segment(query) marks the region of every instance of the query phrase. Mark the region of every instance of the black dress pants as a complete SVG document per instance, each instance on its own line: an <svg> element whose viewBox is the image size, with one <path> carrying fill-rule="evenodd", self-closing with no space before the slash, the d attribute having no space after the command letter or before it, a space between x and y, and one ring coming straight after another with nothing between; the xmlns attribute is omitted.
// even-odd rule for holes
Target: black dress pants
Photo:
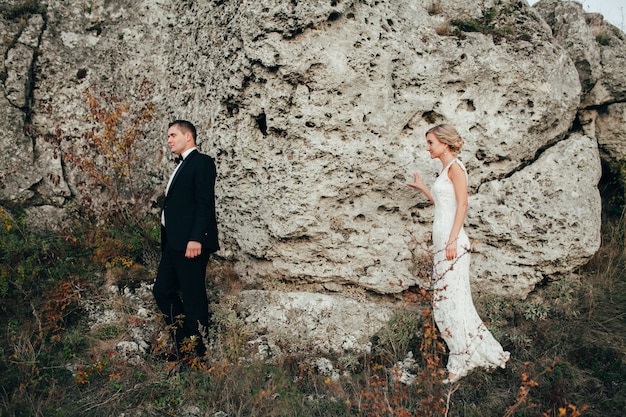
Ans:
<svg viewBox="0 0 626 417"><path fill-rule="evenodd" d="M173 331L177 349L179 353L184 339L193 336L200 336L199 326L206 330L209 324L208 302L205 283L207 263L210 255L204 250L201 255L191 259L185 258L184 252L176 251L165 243L154 286L153 293L158 307L165 316L166 323L174 327ZM206 350L201 337L197 337L196 353L202 357Z"/></svg>

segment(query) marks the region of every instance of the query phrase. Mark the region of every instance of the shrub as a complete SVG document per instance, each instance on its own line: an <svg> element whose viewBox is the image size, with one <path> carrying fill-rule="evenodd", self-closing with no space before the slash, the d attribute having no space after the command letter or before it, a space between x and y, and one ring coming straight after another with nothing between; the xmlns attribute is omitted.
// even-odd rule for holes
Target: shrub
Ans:
<svg viewBox="0 0 626 417"><path fill-rule="evenodd" d="M5 19L10 20L21 20L33 14L40 14L45 13L44 7L39 4L38 0L22 0L22 1L13 5L8 4L4 4L0 6L0 13Z"/></svg>
<svg viewBox="0 0 626 417"><path fill-rule="evenodd" d="M482 16L478 18L454 19L449 23L456 28L451 33L452 35L463 38L465 32L474 32L481 33L492 36L496 44L501 42L502 39L511 40L520 40L529 41L531 37L529 33L519 23L519 19L523 20L523 9L520 3L506 5L498 4L482 10Z"/></svg>
<svg viewBox="0 0 626 417"><path fill-rule="evenodd" d="M156 204L156 195L161 192L153 187L154 167L148 166L144 154L152 152L145 149L147 123L152 120L154 105L146 99L150 92L150 84L145 80L140 87L136 105L132 106L114 94L100 91L95 85L85 92L88 109L87 121L92 125L83 136L83 144L72 144L63 154L64 158L74 170L77 179L78 199L76 214L79 221L78 226L94 248L92 260L100 265L109 267L121 264L128 267L138 261L148 262L154 258L159 234L158 216L151 210Z"/></svg>
<svg viewBox="0 0 626 417"><path fill-rule="evenodd" d="M599 44L597 45L605 46L609 46L611 42L611 37L605 33L601 33L597 35L596 36L596 42Z"/></svg>
<svg viewBox="0 0 626 417"><path fill-rule="evenodd" d="M419 332L424 320L419 311L400 310L393 315L385 327L374 336L374 343L373 350L374 356L384 364L392 364L405 358L409 352L418 352L420 341L424 335Z"/></svg>

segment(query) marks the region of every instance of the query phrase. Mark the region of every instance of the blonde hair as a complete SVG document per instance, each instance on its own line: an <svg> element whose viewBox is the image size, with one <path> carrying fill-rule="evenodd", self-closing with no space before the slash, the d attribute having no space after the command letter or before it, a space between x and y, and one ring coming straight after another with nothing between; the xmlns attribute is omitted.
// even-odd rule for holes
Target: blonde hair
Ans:
<svg viewBox="0 0 626 417"><path fill-rule="evenodd" d="M429 129L426 134L432 133L443 143L448 145L451 152L458 153L461 149L464 143L464 141L454 127L448 124L441 124L436 126Z"/></svg>

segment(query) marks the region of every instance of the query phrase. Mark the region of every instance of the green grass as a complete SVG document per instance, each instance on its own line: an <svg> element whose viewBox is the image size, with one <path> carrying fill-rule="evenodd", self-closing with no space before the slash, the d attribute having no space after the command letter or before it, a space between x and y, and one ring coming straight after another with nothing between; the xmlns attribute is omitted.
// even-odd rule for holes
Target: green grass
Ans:
<svg viewBox="0 0 626 417"><path fill-rule="evenodd" d="M462 39L465 37L465 33L475 32L491 36L497 45L503 40L515 41L518 40L530 41L531 35L518 22L527 18L524 14L526 13L525 9L519 4L512 3L507 5L498 4L482 11L482 16L478 18L471 17L463 18L455 18L450 21L450 25L454 26L454 30L446 32ZM447 31L440 31L442 34Z"/></svg>
<svg viewBox="0 0 626 417"><path fill-rule="evenodd" d="M603 33L600 34L596 35L596 41L599 45L604 46L609 46L611 42L611 36Z"/></svg>

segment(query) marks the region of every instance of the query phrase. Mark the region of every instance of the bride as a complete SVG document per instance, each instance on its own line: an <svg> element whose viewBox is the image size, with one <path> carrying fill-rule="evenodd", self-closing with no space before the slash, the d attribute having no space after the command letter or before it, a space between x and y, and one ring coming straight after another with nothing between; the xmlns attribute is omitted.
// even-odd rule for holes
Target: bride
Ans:
<svg viewBox="0 0 626 417"><path fill-rule="evenodd" d="M439 158L443 168L429 191L420 175L415 172L413 181L409 186L421 191L435 206L432 238L433 242L433 279L434 283L433 304L433 314L439 330L449 349L449 356L447 366L448 376L443 383L454 383L476 367L494 368L498 366L504 368L510 352L505 352L486 327L478 315L473 303L469 280L470 250L469 240L463 229L468 205L467 174L465 167L457 156L463 144L463 140L452 125L442 124L429 129L426 134L426 148L432 159Z"/></svg>

